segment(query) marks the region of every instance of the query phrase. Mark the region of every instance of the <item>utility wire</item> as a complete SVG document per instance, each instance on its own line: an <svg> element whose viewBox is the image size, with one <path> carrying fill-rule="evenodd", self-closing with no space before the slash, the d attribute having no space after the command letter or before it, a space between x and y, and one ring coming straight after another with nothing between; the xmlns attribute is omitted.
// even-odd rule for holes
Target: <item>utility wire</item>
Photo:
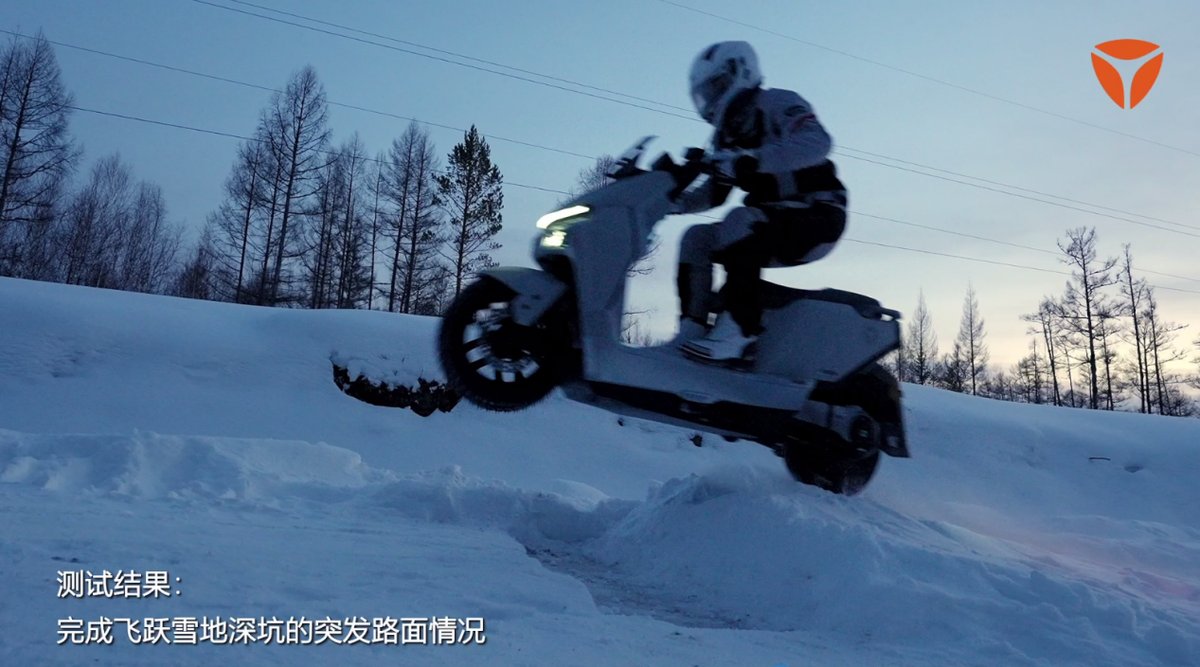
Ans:
<svg viewBox="0 0 1200 667"><path fill-rule="evenodd" d="M1065 276L1070 277L1072 273L1063 271L1012 263L940 252L870 241L866 241L843 236L843 240L859 244L906 251L941 257L994 265ZM1193 290L1157 285L1149 285L1151 288L1200 295L1200 290Z"/></svg>
<svg viewBox="0 0 1200 667"><path fill-rule="evenodd" d="M1077 124L1182 153L1200 157L1200 152L1135 135L1037 107L949 81L903 68L856 54L793 36L788 34L696 8L673 0L658 0L664 4L774 36L856 60L940 85Z"/></svg>
<svg viewBox="0 0 1200 667"><path fill-rule="evenodd" d="M690 114L694 112L691 108L682 107L572 80L517 67L486 59L479 58L402 39L310 17L241 0L225 0L225 1L309 22L395 43L418 48L470 61L506 69L517 72L608 94L656 105Z"/></svg>
<svg viewBox="0 0 1200 667"><path fill-rule="evenodd" d="M860 211L854 210L849 212L856 216L870 218L916 228L983 241L1048 255L1060 257L1060 253L1041 248L1002 240L943 228L906 221L891 217L875 215ZM1190 277L1144 269L1140 269L1141 273L1149 274L1200 283L1200 279Z"/></svg>
<svg viewBox="0 0 1200 667"><path fill-rule="evenodd" d="M263 141L255 138L214 130L113 112L105 111L72 105L67 108L82 112L205 134L248 141ZM845 241L868 245L961 260L1053 274L1070 276L1070 273L1025 265L965 256L849 238ZM504 180L504 184L520 188L555 194L568 195L565 191ZM1200 295L1200 291L1154 285L1149 285L1153 288ZM382 160L364 157L364 161L382 164ZM326 154L335 154L335 151L320 151ZM711 219L721 219L710 215L702 215Z"/></svg>
<svg viewBox="0 0 1200 667"><path fill-rule="evenodd" d="M159 63L143 59L57 41L46 40L53 45L169 71L180 73L266 92L279 93L279 89L226 77ZM875 153L844 147L837 149L845 157L863 160L891 168L901 169L903 168L843 153L845 149L900 163L949 174L1050 197L1057 198L1101 209L1110 210L1196 229L1200 228L1120 210L1019 187L995 181ZM358 105L329 100L329 105L382 116L419 123L430 127L465 132L464 129ZM490 139L591 160L596 160L595 156L520 140L489 134ZM28 39L33 39L27 35L0 28L0 33ZM928 177L941 178L933 174L928 174L913 170L905 169ZM939 230L948 233L977 238L968 234ZM1023 248L1042 252L1052 252L1025 246ZM1126 218L1115 218L1121 220L1137 223ZM1001 192L992 188L984 188L994 192ZM962 182L952 179L944 179L957 183ZM1074 210L1085 210L1074 207L1068 207ZM1058 205L1053 202L1042 202L1054 205ZM975 185L968 183L962 183L966 185Z"/></svg>
<svg viewBox="0 0 1200 667"><path fill-rule="evenodd" d="M1137 217L1172 225L1200 231L1200 225L1188 224L1088 202L1063 196L1009 184L985 178L915 162L845 146L840 146L839 150L843 151L847 150L905 165L965 178L1036 195L1057 199L1098 209Z"/></svg>
<svg viewBox="0 0 1200 667"><path fill-rule="evenodd" d="M557 84L467 63L410 49L337 32L296 22L215 3L208 0L191 0L193 2L236 13L259 18L309 31L320 33L416 56L479 71L485 72L549 88L561 90L614 103L650 111L691 121L696 120L690 115L685 115L636 103L618 99Z"/></svg>
<svg viewBox="0 0 1200 667"><path fill-rule="evenodd" d="M75 111L116 118L210 135L258 143L264 143L263 139L243 135L153 119L126 114L83 107L76 105L70 105L66 107ZM544 192L568 196L568 192L560 190L510 181L506 179L504 185ZM387 161L364 156L363 161L384 165ZM325 149L316 152L327 155L338 155L337 151ZM443 169L437 173L445 173Z"/></svg>
<svg viewBox="0 0 1200 667"><path fill-rule="evenodd" d="M417 52L410 50L327 30L219 4L205 0L192 0L192 2L263 19L299 28L377 46L512 78L592 97L597 97L608 101L691 121L700 122L692 115L685 116L675 113L598 95L567 87L532 80L527 78ZM899 163L917 164L903 160L845 146L834 152L845 157L873 163L879 165L928 177L986 190L1009 196L1015 197L1112 219L1146 227L1179 234L1200 239L1200 233L1190 233L1128 218L1021 194L983 185L958 180L934 174L845 153L846 150L879 157ZM1016 190L1029 190L1021 187L967 175L962 176ZM1042 195L1087 205L1098 209L1117 210L1055 195ZM294 13L282 12L286 15L299 18L306 21L322 23L320 20ZM1163 221L1169 224L1191 228L1200 231L1200 227L1167 221ZM249 6L258 7L258 5L237 0L226 0ZM691 8L666 0L660 0L687 9ZM955 173L944 170L933 168L946 173ZM575 82L570 82L574 85L586 85ZM1150 216L1138 216L1150 219L1155 219ZM510 67L498 63L498 67Z"/></svg>
<svg viewBox="0 0 1200 667"><path fill-rule="evenodd" d="M1193 233L1124 217L1040 198L1015 192L1010 192L993 187L929 173L906 167L891 165L873 159L839 153L845 157L865 162L922 175L932 178L1019 198L1102 217L1194 238L1200 238L1200 233Z"/></svg>
<svg viewBox="0 0 1200 667"><path fill-rule="evenodd" d="M230 84L271 93L283 93L279 89L212 74L197 71L77 45L46 39L47 43L61 47L169 71ZM328 105L396 119L414 122L430 127L466 133L466 129L419 119L394 113L357 105L327 100ZM535 143L489 134L490 139L591 160L596 160L594 156ZM0 28L0 33L27 39L34 39L33 37L17 32Z"/></svg>
<svg viewBox="0 0 1200 667"><path fill-rule="evenodd" d="M116 54L71 44L46 40L50 43L67 48L135 63L269 92L279 92L278 89L150 61L138 58ZM1035 247L947 229L900 220L895 218L856 211L856 215L928 230L1056 256L1055 252ZM79 111L103 115L242 140L256 140L246 136L206 129L198 128L111 112L75 107ZM329 101L331 105L412 121L435 127L463 131L462 129L359 106ZM591 159L595 157L537 144L490 135L492 139L515 143L531 147ZM918 163L914 163L864 151L857 151L871 155L929 169L995 183L987 180ZM1141 270L1145 273L1195 282L1200 282L1194 278L1149 270ZM513 186L566 195L565 191L516 183ZM28 39L33 38L16 32L0 29L4 33ZM1054 197L1052 194L1038 193ZM380 161L368 158L372 162Z"/></svg>

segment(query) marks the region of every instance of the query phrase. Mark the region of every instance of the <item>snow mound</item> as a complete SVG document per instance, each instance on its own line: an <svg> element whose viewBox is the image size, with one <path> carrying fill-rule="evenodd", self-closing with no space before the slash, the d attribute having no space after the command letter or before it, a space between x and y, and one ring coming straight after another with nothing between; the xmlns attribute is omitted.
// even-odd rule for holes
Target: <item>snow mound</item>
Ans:
<svg viewBox="0 0 1200 667"><path fill-rule="evenodd" d="M171 436L140 432L130 436L32 435L0 430L0 482L30 485L54 492L106 494L137 499L233 500L275 505L282 499L298 496L320 498L333 491L348 492L378 481L382 474L365 466L357 453L323 444L259 440L252 441L194 436Z"/></svg>

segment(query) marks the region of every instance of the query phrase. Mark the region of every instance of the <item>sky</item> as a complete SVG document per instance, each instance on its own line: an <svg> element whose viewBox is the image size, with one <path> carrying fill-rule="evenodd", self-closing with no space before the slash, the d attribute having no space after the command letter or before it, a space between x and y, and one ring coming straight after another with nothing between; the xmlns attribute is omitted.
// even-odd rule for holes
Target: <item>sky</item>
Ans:
<svg viewBox="0 0 1200 667"><path fill-rule="evenodd" d="M835 141L834 159L851 195L848 233L833 254L811 266L767 271L768 280L807 288L836 287L874 296L908 314L924 293L944 352L950 348L969 285L976 291L994 362L1007 367L1025 354L1031 339L1019 315L1035 310L1042 296L1062 293L1067 271L1054 250L1068 228L1095 226L1101 256L1116 255L1129 242L1168 319L1191 325L1178 342L1188 344L1200 328L1200 220L1195 215L1196 184L1200 181L1200 42L1200 5L1190 2L986 2L857 0L853 2L614 0L608 2L361 0L343 2L198 0L12 1L0 5L0 29L28 34L41 31L55 43L64 81L77 101L70 128L85 150L83 166L117 151L140 178L161 184L172 216L194 235L220 200L238 140L218 134L249 135L270 94L306 63L314 66L331 100L330 123L336 144L357 132L371 152L385 149L413 117L424 122L443 156L473 123L488 140L506 182L501 264L528 264L535 219L557 203L595 156L620 152L642 135L659 135L653 149L678 153L708 140L708 129L690 107L686 74L693 56L713 41L743 38L757 49L767 86L794 89L811 102ZM1121 109L1107 98L1092 71L1090 56L1095 44L1126 37L1160 44L1165 60L1156 86L1136 109ZM706 219L669 218L658 227L663 246L654 272L630 285L630 304L655 334L674 326L674 251L683 228ZM147 120L207 130L213 133L156 125Z"/></svg>

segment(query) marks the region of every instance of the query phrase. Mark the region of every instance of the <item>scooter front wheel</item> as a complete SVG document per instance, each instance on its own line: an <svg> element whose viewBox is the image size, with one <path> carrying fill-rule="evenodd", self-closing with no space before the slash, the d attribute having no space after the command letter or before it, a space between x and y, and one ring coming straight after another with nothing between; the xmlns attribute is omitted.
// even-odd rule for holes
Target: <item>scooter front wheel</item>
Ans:
<svg viewBox="0 0 1200 667"><path fill-rule="evenodd" d="M513 320L511 304L517 293L496 279L485 276L463 290L453 302L444 316L439 334L439 357L449 383L471 402L485 409L497 411L515 411L528 407L545 397L560 382L566 339L565 327L558 312L552 309L534 326L524 326Z"/></svg>

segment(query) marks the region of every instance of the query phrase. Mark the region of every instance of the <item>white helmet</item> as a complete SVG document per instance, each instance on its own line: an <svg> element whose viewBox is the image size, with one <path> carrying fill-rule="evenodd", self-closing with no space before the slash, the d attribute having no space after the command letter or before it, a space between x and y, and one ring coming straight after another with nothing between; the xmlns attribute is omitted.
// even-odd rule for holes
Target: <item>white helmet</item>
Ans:
<svg viewBox="0 0 1200 667"><path fill-rule="evenodd" d="M693 100L700 116L715 127L720 127L725 112L731 100L743 91L757 87L762 83L762 76L759 70L756 54L748 43L743 41L727 41L714 44L699 54L694 61L690 73L690 87Z"/></svg>

